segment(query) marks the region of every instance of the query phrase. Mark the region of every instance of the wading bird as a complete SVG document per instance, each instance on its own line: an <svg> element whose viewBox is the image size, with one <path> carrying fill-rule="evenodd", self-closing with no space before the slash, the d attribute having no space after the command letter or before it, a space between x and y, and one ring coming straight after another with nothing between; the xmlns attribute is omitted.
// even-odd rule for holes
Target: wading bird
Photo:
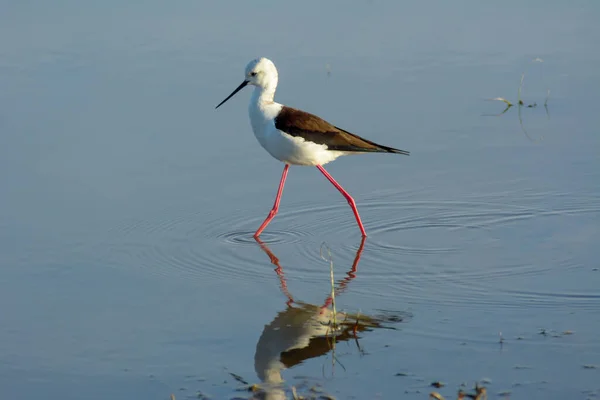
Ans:
<svg viewBox="0 0 600 400"><path fill-rule="evenodd" d="M247 85L255 86L249 105L249 115L252 128L257 140L268 153L285 164L274 204L265 220L253 236L257 239L277 213L282 193L290 165L316 166L327 179L338 189L348 202L353 212L363 237L367 236L353 198L343 188L322 166L341 156L364 153L392 153L409 155L409 152L377 144L337 127L315 115L274 102L274 97L278 82L278 72L273 62L265 57L252 60L246 67L244 81L224 100L215 107L218 108Z"/></svg>

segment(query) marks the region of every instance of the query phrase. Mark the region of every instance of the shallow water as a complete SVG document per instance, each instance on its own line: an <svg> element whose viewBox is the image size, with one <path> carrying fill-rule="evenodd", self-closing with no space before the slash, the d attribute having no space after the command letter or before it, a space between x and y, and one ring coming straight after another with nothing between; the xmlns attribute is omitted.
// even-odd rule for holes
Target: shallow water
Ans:
<svg viewBox="0 0 600 400"><path fill-rule="evenodd" d="M505 2L497 5L367 1L359 4L239 2L234 5L198 2L95 3L38 1L6 3L0 16L0 344L0 389L7 398L111 399L196 397L198 392L217 398L248 397L228 372L258 384L255 356L262 333L281 315L326 304L330 292L329 265L319 254L323 242L331 249L336 280L341 284L336 309L382 320L389 329L372 328L339 340L334 358L316 336L281 374L286 384L303 390L316 385L339 398L425 398L434 389L451 399L461 385L484 379L491 397L509 391L512 398L591 398L600 395L599 289L600 177L597 95L600 91L598 5L593 2ZM250 90L243 91L216 112L213 107L242 81L244 64L260 54L274 60L281 76L277 100L321 115L335 124L380 143L411 151L411 156L371 155L341 158L326 169L354 196L369 236L361 248L360 232L344 199L315 168L291 168L279 213L262 236L268 251L251 238L272 205L282 167L260 147L251 133L246 108ZM485 100L503 96L515 103L522 72L524 102L538 107L513 107L500 116L505 104ZM447 384L439 390L428 386L433 380Z"/></svg>

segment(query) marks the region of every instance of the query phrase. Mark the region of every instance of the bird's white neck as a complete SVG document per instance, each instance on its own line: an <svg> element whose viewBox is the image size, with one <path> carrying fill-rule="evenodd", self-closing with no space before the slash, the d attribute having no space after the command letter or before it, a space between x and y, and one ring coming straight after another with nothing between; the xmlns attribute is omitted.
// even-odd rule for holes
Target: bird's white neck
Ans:
<svg viewBox="0 0 600 400"><path fill-rule="evenodd" d="M266 146L266 142L264 142L265 128L267 123L275 118L280 111L282 106L274 101L275 85L272 89L268 88L256 87L255 88L252 94L248 109L252 127L255 135L259 141L264 146Z"/></svg>
<svg viewBox="0 0 600 400"><path fill-rule="evenodd" d="M256 86L253 93L251 98L251 102L259 106L266 104L273 103L274 99L275 92L276 86L270 86L265 88Z"/></svg>

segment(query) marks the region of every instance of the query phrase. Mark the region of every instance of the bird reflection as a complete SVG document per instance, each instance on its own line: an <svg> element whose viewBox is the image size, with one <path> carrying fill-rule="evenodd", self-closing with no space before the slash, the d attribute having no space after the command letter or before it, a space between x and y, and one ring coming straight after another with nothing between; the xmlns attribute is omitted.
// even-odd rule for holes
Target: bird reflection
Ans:
<svg viewBox="0 0 600 400"><path fill-rule="evenodd" d="M255 357L255 371L262 382L263 390L259 398L272 399L286 399L281 372L285 369L292 367L308 359L324 355L333 349L332 342L335 337L335 342L354 340L359 350L362 351L358 341L358 333L376 328L391 328L383 324L387 322L398 322L402 318L390 316L379 318L362 314L351 314L338 311L336 314L337 328L333 330L333 311L329 306L334 302L330 293L321 305L310 304L296 300L288 290L287 282L279 260L265 243L256 239L262 250L268 255L280 281L280 287L287 300L285 309L277 313L273 321L266 325L257 343ZM365 242L363 237L353 262L345 277L336 283L334 293L336 297L345 291L350 282L355 279L358 266Z"/></svg>

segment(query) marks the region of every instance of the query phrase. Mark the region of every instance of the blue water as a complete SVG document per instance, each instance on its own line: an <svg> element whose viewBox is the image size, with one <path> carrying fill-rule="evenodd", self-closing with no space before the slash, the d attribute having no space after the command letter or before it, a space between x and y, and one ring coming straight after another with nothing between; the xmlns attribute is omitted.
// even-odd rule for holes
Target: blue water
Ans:
<svg viewBox="0 0 600 400"><path fill-rule="evenodd" d="M0 24L0 391L10 399L157 399L197 397L198 392L216 398L248 397L228 372L242 376L249 383L260 383L254 364L259 338L275 318L291 306L270 258L251 237L271 208L282 166L259 146L252 134L247 115L248 88L217 110L213 108L242 81L244 65L257 55L271 58L279 69L278 101L320 115L338 126L382 144L411 151L411 156L371 155L341 158L326 169L354 196L368 234L357 270L337 299L337 310L373 316L396 316L391 328L358 332L360 350L353 338L338 343L332 368L332 352L301 356L300 363L282 370L285 390L318 385L338 398L425 398L433 389L452 399L459 387L484 379L490 397L509 390L512 398L591 398L600 395L599 289L600 173L597 97L600 92L599 5L591 1L572 2L432 3L380 1L287 3L283 2L78 2L2 2ZM295 301L320 306L330 293L329 264L319 256L323 241L331 248L336 281L346 277L361 243L359 231L344 199L315 168L292 167L279 213L262 237L283 269L287 291ZM488 99L502 96L516 104L523 72L522 108L514 106L502 114L504 103ZM447 384L438 390L428 386L436 379Z"/></svg>

